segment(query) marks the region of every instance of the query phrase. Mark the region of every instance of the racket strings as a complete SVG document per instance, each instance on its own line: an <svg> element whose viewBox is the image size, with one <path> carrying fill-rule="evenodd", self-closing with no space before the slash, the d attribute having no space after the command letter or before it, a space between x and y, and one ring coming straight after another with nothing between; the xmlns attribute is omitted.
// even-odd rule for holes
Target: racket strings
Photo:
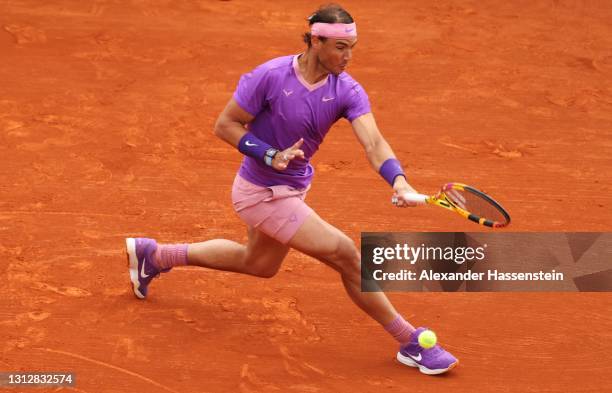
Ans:
<svg viewBox="0 0 612 393"><path fill-rule="evenodd" d="M464 190L452 189L444 192L449 200L458 207L478 217L495 222L503 223L507 221L507 218L500 207L493 201L488 199L484 196L474 192L468 189Z"/></svg>

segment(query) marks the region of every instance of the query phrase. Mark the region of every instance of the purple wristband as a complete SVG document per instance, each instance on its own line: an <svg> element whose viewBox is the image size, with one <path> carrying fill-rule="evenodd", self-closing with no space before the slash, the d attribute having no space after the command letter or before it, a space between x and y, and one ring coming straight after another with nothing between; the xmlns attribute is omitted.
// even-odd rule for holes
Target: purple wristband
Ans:
<svg viewBox="0 0 612 393"><path fill-rule="evenodd" d="M273 147L262 141L249 132L247 132L240 140L238 144L238 150L245 155L261 160L264 160L267 151Z"/></svg>
<svg viewBox="0 0 612 393"><path fill-rule="evenodd" d="M397 176L402 176L406 177L403 170L399 160L394 158L390 158L385 161L381 166L379 170L379 173L392 187Z"/></svg>

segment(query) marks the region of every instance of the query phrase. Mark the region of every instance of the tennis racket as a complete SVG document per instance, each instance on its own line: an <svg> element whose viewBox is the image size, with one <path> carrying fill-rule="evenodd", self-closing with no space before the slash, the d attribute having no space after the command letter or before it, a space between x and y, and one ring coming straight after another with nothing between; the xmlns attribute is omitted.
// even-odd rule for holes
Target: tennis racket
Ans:
<svg viewBox="0 0 612 393"><path fill-rule="evenodd" d="M404 199L410 202L418 204L432 204L455 212L467 219L484 226L495 228L500 228L508 226L511 220L509 215L505 209L496 201L486 194L472 187L459 183L448 183L442 187L440 191L435 195L429 196L416 193L405 194ZM397 204L399 200L395 196L391 199L393 204Z"/></svg>

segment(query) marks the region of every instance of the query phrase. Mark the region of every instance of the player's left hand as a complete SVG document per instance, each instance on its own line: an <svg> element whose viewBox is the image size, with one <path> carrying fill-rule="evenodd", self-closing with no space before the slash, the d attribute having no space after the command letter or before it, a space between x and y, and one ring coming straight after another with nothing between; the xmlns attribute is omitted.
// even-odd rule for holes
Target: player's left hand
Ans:
<svg viewBox="0 0 612 393"><path fill-rule="evenodd" d="M272 161L272 167L277 170L281 171L286 169L290 161L297 158L300 159L304 159L304 153L301 147L304 141L301 137L297 142L290 147L284 150L277 153Z"/></svg>

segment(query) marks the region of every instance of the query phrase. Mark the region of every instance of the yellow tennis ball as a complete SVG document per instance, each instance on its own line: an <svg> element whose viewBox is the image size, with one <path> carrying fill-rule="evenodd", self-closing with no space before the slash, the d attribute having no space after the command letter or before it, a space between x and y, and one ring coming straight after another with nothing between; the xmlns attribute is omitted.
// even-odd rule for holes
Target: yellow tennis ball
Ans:
<svg viewBox="0 0 612 393"><path fill-rule="evenodd" d="M426 330L419 334L418 341L420 346L426 349L430 348L436 345L437 341L437 337L435 333L430 330Z"/></svg>

